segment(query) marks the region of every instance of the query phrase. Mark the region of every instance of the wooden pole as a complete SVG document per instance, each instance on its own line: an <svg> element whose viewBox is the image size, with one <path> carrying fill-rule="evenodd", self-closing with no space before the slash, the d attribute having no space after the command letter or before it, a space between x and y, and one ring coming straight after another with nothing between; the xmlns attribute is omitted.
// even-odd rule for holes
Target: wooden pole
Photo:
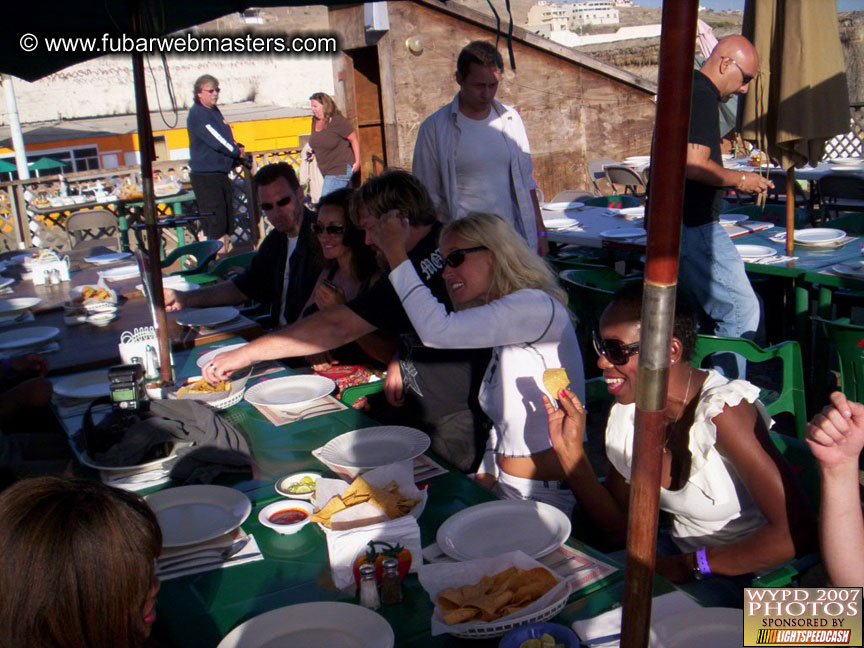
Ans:
<svg viewBox="0 0 864 648"><path fill-rule="evenodd" d="M143 201L143 209L150 267L152 297L154 302L156 319L155 324L158 341L161 379L164 383L173 381L173 368L171 364L171 344L165 311L160 252L160 236L156 222L156 209L153 184L153 174L152 161L155 157L155 148L149 112L142 52L135 52L132 58L138 132ZM142 25L139 2L130 2L131 20L133 36L145 35Z"/></svg>
<svg viewBox="0 0 864 648"><path fill-rule="evenodd" d="M620 645L624 648L646 648L649 639L653 578L656 559L656 540L662 455L666 426L665 414L669 359L675 305L693 68L694 48L699 1L694 0L663 3L656 127L652 152L650 195L648 203L648 236L636 400L636 413L627 538L627 559Z"/></svg>
<svg viewBox="0 0 864 648"><path fill-rule="evenodd" d="M786 179L786 195L787 199L786 208L786 256L794 256L794 235L795 227L794 223L796 196L795 167L788 168Z"/></svg>

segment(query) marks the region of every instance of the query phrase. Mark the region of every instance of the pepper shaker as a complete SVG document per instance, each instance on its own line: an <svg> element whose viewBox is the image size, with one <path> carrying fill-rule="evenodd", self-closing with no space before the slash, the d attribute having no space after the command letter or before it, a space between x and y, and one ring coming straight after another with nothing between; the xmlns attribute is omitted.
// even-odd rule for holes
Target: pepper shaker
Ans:
<svg viewBox="0 0 864 648"><path fill-rule="evenodd" d="M383 574L382 577L380 598L382 603L386 605L398 603L402 602L402 590L401 581L398 570L398 560L394 558L386 558L382 563Z"/></svg>

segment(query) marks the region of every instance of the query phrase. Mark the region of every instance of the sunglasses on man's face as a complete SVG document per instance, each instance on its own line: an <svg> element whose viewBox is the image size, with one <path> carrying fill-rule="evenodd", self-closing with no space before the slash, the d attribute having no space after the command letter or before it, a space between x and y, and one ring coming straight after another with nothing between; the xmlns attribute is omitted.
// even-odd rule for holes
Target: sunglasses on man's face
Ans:
<svg viewBox="0 0 864 648"><path fill-rule="evenodd" d="M612 364L618 366L626 364L631 356L636 355L639 351L640 343L636 342L628 344L623 344L617 340L606 340L601 337L597 331L593 331L593 345L596 353L603 356Z"/></svg>
<svg viewBox="0 0 864 648"><path fill-rule="evenodd" d="M476 246L476 247L457 249L449 253L444 259L444 264L449 267L456 268L460 266L465 260L467 254L474 252L489 249L484 246Z"/></svg>
<svg viewBox="0 0 864 648"><path fill-rule="evenodd" d="M345 230L345 226L340 224L334 224L326 225L315 222L311 227L313 232L317 235L321 235L325 233L336 236L344 234Z"/></svg>
<svg viewBox="0 0 864 648"><path fill-rule="evenodd" d="M284 207L291 203L292 197L290 196L285 196L275 202L275 207ZM270 211L275 208L273 203L260 203L260 206L263 211Z"/></svg>

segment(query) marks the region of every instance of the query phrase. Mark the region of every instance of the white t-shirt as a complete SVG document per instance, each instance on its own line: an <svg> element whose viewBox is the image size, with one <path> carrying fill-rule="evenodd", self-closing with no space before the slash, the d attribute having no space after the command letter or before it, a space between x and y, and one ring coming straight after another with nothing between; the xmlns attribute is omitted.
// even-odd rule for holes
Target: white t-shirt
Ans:
<svg viewBox="0 0 864 648"><path fill-rule="evenodd" d="M456 170L457 192L459 200L457 218L461 218L474 211L496 214L517 227L517 231L521 231L521 220L515 217L519 212L511 186L511 165L509 149L503 133L503 119L493 109L485 120L474 120L458 112L457 122L461 132L456 150Z"/></svg>
<svg viewBox="0 0 864 648"><path fill-rule="evenodd" d="M288 323L285 317L286 297L289 284L290 266L290 259L296 248L299 237L287 238L287 255L284 269L282 294L279 313L279 325L284 326Z"/></svg>
<svg viewBox="0 0 864 648"><path fill-rule="evenodd" d="M766 519L758 508L732 465L716 449L716 426L712 420L727 406L736 406L743 400L755 404L768 428L773 424L758 398L759 389L747 381L741 380L730 381L716 371L710 370L700 393L693 424L690 429L689 448L691 456L691 470L686 484L679 490L674 491L661 488L659 508L673 514L672 536L677 546L684 552L694 551L700 547L730 544L748 536L766 523ZM629 483L632 463L632 452L636 404L622 405L617 403L611 408L606 431L606 454L612 465Z"/></svg>

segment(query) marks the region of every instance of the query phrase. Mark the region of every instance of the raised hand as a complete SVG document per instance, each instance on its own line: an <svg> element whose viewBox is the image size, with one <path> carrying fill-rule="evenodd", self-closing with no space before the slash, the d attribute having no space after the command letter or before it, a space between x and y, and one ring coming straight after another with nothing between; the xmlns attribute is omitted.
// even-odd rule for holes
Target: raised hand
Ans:
<svg viewBox="0 0 864 648"><path fill-rule="evenodd" d="M850 463L857 464L859 455L864 445L864 405L847 399L843 393L838 391L831 394L831 404L827 406L808 423L806 430L807 441L813 454L825 468Z"/></svg>
<svg viewBox="0 0 864 648"><path fill-rule="evenodd" d="M543 401L547 412L550 440L558 458L565 472L570 472L574 465L585 457L584 448L584 440L586 412L577 395L569 390L564 389L558 395L559 406L557 410L544 394Z"/></svg>

